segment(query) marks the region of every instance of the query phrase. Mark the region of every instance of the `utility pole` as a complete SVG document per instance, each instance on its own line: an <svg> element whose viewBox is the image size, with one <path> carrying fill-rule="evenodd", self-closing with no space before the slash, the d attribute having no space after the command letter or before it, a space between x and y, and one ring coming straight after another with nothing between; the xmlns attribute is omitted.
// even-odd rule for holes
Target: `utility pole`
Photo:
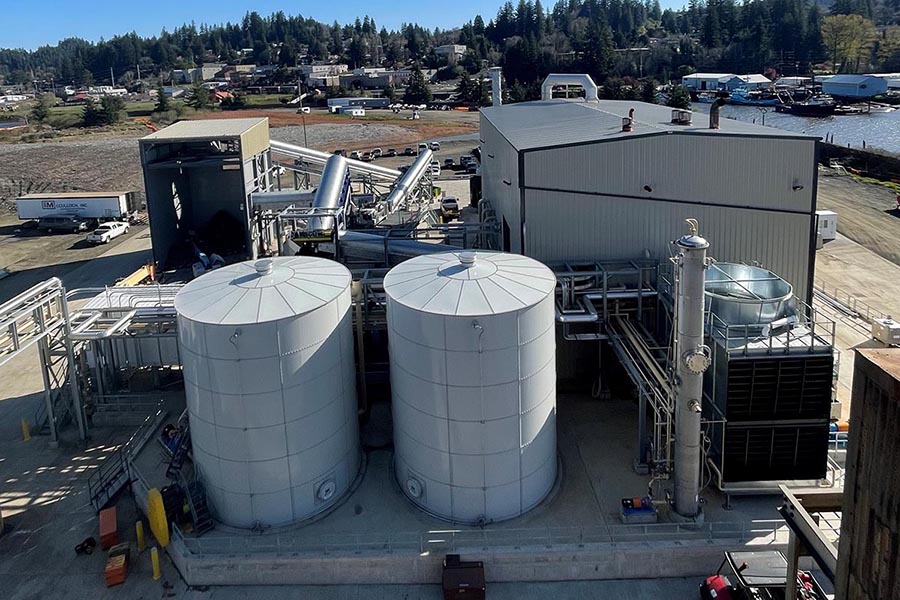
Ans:
<svg viewBox="0 0 900 600"><path fill-rule="evenodd" d="M140 66L139 64L136 65L137 73L137 78L139 82L141 81L141 77Z"/></svg>
<svg viewBox="0 0 900 600"><path fill-rule="evenodd" d="M113 67L111 65L110 70L110 74L111 86L114 87L115 87L114 75L113 71Z"/></svg>

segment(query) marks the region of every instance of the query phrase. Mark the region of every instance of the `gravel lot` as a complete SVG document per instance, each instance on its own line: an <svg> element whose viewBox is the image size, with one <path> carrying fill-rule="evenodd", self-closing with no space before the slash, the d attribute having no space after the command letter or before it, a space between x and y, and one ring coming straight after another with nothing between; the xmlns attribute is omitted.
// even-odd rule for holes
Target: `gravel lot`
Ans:
<svg viewBox="0 0 900 600"><path fill-rule="evenodd" d="M335 149L345 145L369 145L376 146L387 140L409 137L415 132L401 126L377 123L368 123L362 122L357 125L337 125L319 124L307 125L306 131L310 147ZM287 126L271 130L271 137L282 142L300 145L304 145L304 134L302 126Z"/></svg>

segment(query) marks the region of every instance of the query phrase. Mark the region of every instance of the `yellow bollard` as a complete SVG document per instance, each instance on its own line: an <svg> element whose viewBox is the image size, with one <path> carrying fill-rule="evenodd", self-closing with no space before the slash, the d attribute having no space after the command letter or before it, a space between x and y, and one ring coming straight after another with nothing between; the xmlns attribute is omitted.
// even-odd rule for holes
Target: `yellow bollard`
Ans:
<svg viewBox="0 0 900 600"><path fill-rule="evenodd" d="M142 521L138 521L136 524L136 534L138 551L142 553L145 549L145 540L144 529Z"/></svg>
<svg viewBox="0 0 900 600"><path fill-rule="evenodd" d="M161 572L158 551L157 547L151 547L151 558L153 573L153 579L158 581L161 577Z"/></svg>
<svg viewBox="0 0 900 600"><path fill-rule="evenodd" d="M31 440L30 427L27 420L23 418L21 420L21 424L23 437L23 441L27 441Z"/></svg>

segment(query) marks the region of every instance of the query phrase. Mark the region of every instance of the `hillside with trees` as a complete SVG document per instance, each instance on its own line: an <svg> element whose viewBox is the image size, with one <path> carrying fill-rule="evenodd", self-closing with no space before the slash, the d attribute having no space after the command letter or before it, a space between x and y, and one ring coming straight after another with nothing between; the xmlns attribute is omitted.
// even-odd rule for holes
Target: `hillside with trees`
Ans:
<svg viewBox="0 0 900 600"><path fill-rule="evenodd" d="M130 33L94 43L79 39L69 39L33 50L0 49L0 81L6 85L35 86L35 82L79 86L110 83L110 71L115 85L167 84L171 70L188 68L208 62L269 64L281 67L272 80L293 81L288 68L311 62L346 62L351 68L370 66L435 68L438 81L458 80L472 99L484 95L469 79L489 66L502 65L512 101L536 97L540 80L552 71L589 73L612 90L621 88L621 78L652 78L663 83L694 71L784 74L817 72L900 71L900 0L835 0L829 10L813 0L691 0L682 10L662 10L658 0L561 0L548 9L538 0L503 4L492 18L477 16L454 30L430 30L411 23L391 32L367 16L347 25L321 23L309 18L278 12L267 17L251 11L239 22L216 26L188 24L149 38ZM455 64L449 65L433 52L436 46L454 43L466 45L466 54ZM417 77L412 96L427 97ZM627 85L637 93L639 85Z"/></svg>

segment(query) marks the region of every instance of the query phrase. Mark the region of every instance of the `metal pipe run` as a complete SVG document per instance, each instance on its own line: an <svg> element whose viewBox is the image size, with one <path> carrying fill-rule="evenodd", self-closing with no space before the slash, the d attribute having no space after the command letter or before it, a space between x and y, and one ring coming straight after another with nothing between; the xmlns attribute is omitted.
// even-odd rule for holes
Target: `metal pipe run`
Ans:
<svg viewBox="0 0 900 600"><path fill-rule="evenodd" d="M269 145L272 151L294 158L300 158L311 163L324 165L334 154L272 140ZM401 176L400 170L391 169L351 159L345 159L351 172L368 174L378 178L392 182Z"/></svg>
<svg viewBox="0 0 900 600"><path fill-rule="evenodd" d="M410 166L408 170L401 175L385 200L387 205L388 212L392 213L398 209L402 202L414 194L422 178L430 169L433 153L431 150L423 150Z"/></svg>
<svg viewBox="0 0 900 600"><path fill-rule="evenodd" d="M319 186L316 191L312 206L313 209L321 209L334 210L342 207L342 198L349 190L348 160L338 155L331 155L328 159L322 174ZM314 217L309 219L307 229L312 232L329 231L333 229L334 217Z"/></svg>
<svg viewBox="0 0 900 600"><path fill-rule="evenodd" d="M680 517L687 520L701 521L702 515L699 494L701 478L701 420L703 381L703 374L710 365L710 349L704 345L704 300L708 242L698 235L698 222L693 219L687 219L691 232L674 243L679 253L674 259L676 264L675 351L674 355L676 363L674 467L675 472L674 511Z"/></svg>

